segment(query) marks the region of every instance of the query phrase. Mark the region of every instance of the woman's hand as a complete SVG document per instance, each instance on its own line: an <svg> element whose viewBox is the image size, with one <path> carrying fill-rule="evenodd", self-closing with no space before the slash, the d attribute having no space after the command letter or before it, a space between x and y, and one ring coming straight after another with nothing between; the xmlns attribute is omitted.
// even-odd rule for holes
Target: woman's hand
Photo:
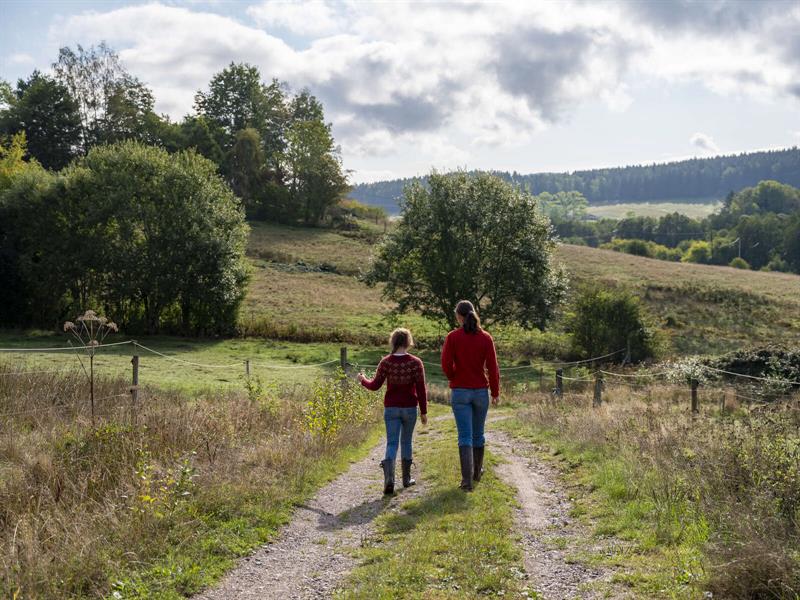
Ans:
<svg viewBox="0 0 800 600"><path fill-rule="evenodd" d="M362 373L358 373L356 377L357 381L360 383L362 383L366 378L364 374Z"/></svg>
<svg viewBox="0 0 800 600"><path fill-rule="evenodd" d="M423 425L427 425L428 421L428 419L427 414L421 414L420 418Z"/></svg>
<svg viewBox="0 0 800 600"><path fill-rule="evenodd" d="M496 396L491 398L491 403L494 407L498 406L500 402L500 397L498 396Z"/></svg>

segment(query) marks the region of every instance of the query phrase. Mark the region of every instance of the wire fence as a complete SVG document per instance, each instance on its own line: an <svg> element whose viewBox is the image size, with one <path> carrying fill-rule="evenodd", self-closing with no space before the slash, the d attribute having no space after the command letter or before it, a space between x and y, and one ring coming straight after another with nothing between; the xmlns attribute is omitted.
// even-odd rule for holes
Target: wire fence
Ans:
<svg viewBox="0 0 800 600"><path fill-rule="evenodd" d="M647 398L642 392L657 384L669 384L686 389L691 399L692 412L699 412L699 382L691 379L682 384L667 380L674 374L670 370L625 372L614 371L607 368L608 360L628 350L624 348L599 356L573 361L546 361L500 367L501 374L513 375L518 385L538 383L539 390L560 398L566 392L585 391L590 385L594 385L594 406L602 404L607 380L613 380L617 386L625 386L631 393ZM228 363L207 363L160 351L134 340L83 346L24 348L0 348L0 354L14 354L29 355L34 353L89 352L99 356L109 356L104 350L129 345L137 351L183 366L228 373L235 372L241 377L250 377L253 369L276 370L320 369L337 364L346 373L352 375L356 368L376 369L378 365L351 364L348 360L347 347L340 348L340 357L314 363L292 364L245 360L239 360ZM800 382L776 377L762 377L701 365L696 366L717 378L722 376L749 384L788 386L791 390L800 389ZM45 375L70 376L85 376L85 371L74 367L42 368L3 370L0 362L0 383L6 378L21 378ZM131 384L115 393L93 399L97 402L129 397L133 406L140 400L140 353L132 356ZM53 403L45 407L17 410L0 413L0 423L15 417L40 412L70 408L70 403ZM756 403L764 402L765 397L752 389L742 390L734 384L733 399ZM553 388L545 380L546 369L552 371ZM441 369L440 363L421 361L429 368ZM96 362L95 366L112 367L111 363ZM575 369L576 373L566 374L567 369ZM117 378L126 377L118 371ZM531 377L526 377L526 371L531 371Z"/></svg>

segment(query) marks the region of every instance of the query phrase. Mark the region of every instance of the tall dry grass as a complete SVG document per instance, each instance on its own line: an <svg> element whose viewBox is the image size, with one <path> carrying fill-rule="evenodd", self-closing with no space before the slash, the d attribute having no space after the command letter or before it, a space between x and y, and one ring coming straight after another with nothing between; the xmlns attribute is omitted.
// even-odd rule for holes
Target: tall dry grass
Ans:
<svg viewBox="0 0 800 600"><path fill-rule="evenodd" d="M639 525L653 544L665 548L696 545L702 556L699 567L686 576L701 590L711 591L714 598L747 599L795 599L800 597L800 399L796 398L764 406L730 405L722 412L718 401L722 391L706 392L701 415L691 416L687 389L667 385L638 389L609 387L605 394L606 401L600 408L592 409L590 393L568 394L558 405L545 395L531 394L521 397L528 405L521 418L591 463L589 470L595 469L594 483L619 500L636 502L647 514Z"/></svg>
<svg viewBox="0 0 800 600"><path fill-rule="evenodd" d="M162 574L176 592L189 594L225 565L213 562L213 558L229 559L264 539L288 513L291 504L309 492L322 460L365 438L370 425L343 425L336 436L323 439L309 434L303 414L305 390L266 396L261 393L210 393L194 398L156 390L140 390L138 405L133 405L123 380L100 380L96 385L96 427L91 426L86 378L81 375L42 374L12 375L13 369L0 366L0 457L0 596L23 598L99 597L140 584L143 577L159 577L157 566L167 558L182 566ZM211 557L209 573L191 572L193 547L204 560Z"/></svg>

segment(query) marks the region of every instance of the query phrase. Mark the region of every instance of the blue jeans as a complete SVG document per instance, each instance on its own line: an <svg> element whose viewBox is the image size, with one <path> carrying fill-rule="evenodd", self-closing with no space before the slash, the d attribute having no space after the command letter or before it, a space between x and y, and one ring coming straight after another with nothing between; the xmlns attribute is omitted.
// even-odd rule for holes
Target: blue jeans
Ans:
<svg viewBox="0 0 800 600"><path fill-rule="evenodd" d="M458 446L482 447L485 445L484 429L489 406L489 391L485 388L474 389L462 388L451 389L451 406L456 422L458 433Z"/></svg>
<svg viewBox="0 0 800 600"><path fill-rule="evenodd" d="M399 443L401 447L401 458L408 460L412 459L412 437L417 417L417 408L384 407L384 418L387 438L385 458L393 462L396 458Z"/></svg>

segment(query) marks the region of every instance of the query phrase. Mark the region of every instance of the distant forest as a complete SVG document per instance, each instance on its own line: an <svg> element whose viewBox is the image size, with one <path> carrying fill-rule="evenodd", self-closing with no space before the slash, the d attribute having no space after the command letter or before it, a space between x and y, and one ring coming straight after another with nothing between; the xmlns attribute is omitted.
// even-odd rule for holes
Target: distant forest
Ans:
<svg viewBox="0 0 800 600"><path fill-rule="evenodd" d="M498 171L493 173L504 179L529 188L531 193L577 191L584 195L590 204L613 204L623 202L632 202L721 200L731 192L755 185L762 180L774 180L796 187L800 186L800 148L794 147L789 149L748 153L710 158L700 158L668 163L587 170L568 173L545 173L523 174ZM384 207L390 213L398 213L398 200L402 195L403 187L415 178L407 178L355 185L350 193L351 197L365 203Z"/></svg>

